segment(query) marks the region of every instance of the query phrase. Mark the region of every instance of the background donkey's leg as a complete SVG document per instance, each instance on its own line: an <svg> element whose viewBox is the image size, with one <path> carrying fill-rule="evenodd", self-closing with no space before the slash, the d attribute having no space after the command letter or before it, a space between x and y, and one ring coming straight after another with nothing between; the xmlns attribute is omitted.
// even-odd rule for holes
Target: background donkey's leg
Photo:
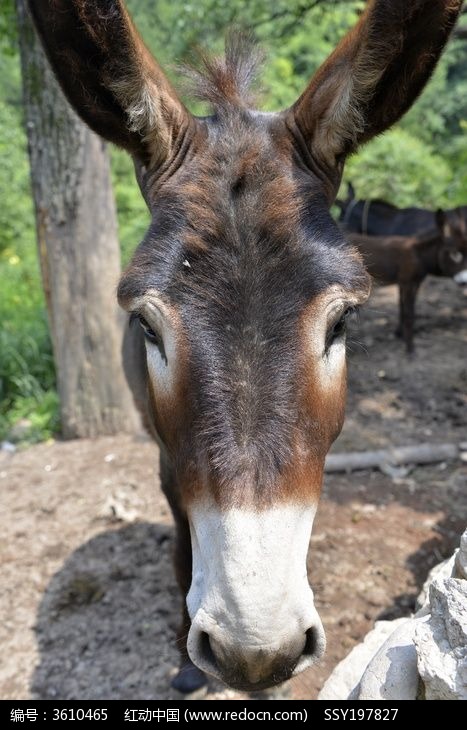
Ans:
<svg viewBox="0 0 467 730"><path fill-rule="evenodd" d="M408 354L413 354L414 350L414 345L413 341L414 337L415 309L415 303L418 290L421 282L419 281L401 282L400 289L400 324L402 335L406 348Z"/></svg>

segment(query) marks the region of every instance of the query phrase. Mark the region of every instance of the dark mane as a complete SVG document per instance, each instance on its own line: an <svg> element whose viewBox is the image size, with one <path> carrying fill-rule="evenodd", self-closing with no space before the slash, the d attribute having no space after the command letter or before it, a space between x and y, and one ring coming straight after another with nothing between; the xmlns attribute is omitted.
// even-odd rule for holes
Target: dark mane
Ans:
<svg viewBox="0 0 467 730"><path fill-rule="evenodd" d="M225 37L225 52L223 56L212 56L203 49L197 49L195 63L181 67L182 74L189 80L189 95L193 98L208 103L217 114L236 108L241 110L255 105L256 95L252 92L252 88L264 59L264 54L258 46L252 34L246 31L232 30Z"/></svg>

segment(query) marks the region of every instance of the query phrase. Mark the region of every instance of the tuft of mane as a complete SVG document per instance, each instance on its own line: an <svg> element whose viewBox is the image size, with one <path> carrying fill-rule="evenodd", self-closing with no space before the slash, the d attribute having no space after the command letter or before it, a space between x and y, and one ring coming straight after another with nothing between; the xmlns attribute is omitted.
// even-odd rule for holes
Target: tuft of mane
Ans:
<svg viewBox="0 0 467 730"><path fill-rule="evenodd" d="M251 33L245 31L233 30L226 35L224 56L212 56L202 49L196 49L196 65L186 65L182 67L182 72L190 81L190 96L201 101L208 103L216 113L230 112L234 109L246 109L254 105L256 96L252 91L252 86L256 79L264 58L264 54L258 47L255 39Z"/></svg>

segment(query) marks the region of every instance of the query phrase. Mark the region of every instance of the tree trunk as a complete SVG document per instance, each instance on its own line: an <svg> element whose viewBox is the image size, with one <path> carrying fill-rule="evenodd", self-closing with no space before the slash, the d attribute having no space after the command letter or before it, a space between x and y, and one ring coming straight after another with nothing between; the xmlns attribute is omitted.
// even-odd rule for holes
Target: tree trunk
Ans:
<svg viewBox="0 0 467 730"><path fill-rule="evenodd" d="M118 309L115 293L120 271L120 261L115 206L112 192L108 157L104 143L81 122L69 105L51 71L33 26L25 0L17 0L17 8L25 110L33 195L35 204L38 248L54 352L61 409L62 434L65 438L86 437L132 430L136 424L135 412L121 366L121 347L123 316Z"/></svg>

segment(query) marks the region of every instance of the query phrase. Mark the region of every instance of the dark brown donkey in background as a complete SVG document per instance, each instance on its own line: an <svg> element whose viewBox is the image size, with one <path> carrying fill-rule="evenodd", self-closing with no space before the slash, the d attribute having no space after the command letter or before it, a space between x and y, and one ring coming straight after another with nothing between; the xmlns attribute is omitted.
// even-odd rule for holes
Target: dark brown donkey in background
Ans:
<svg viewBox="0 0 467 730"><path fill-rule="evenodd" d="M256 690L278 683L312 665L324 653L325 637L307 578L306 557L321 486L325 455L342 426L346 388L345 333L347 315L368 296L369 279L358 254L345 240L328 212L337 191L346 155L399 119L419 94L432 71L460 10L461 0L371 0L356 27L350 31L291 108L276 114L250 111L247 90L254 64L253 52L231 41L224 60L206 62L197 91L214 106L213 117L196 118L188 111L141 40L120 0L30 0L30 6L52 65L70 101L93 130L129 151L135 161L140 186L152 214L152 224L120 281L118 301L132 316L125 349L133 364L128 375L137 398L161 444L163 489L173 510L177 528L176 572L187 606L179 639L183 668L174 685L187 692L206 679L191 663L237 688Z"/></svg>
<svg viewBox="0 0 467 730"><path fill-rule="evenodd" d="M350 233L357 233L374 236L414 236L431 231L436 227L436 211L416 207L400 208L383 200L375 199L358 200L351 182L347 184L347 198L343 200L336 200L336 205L340 210L338 222L343 231ZM454 212L467 220L467 205L446 211L447 215Z"/></svg>
<svg viewBox="0 0 467 730"><path fill-rule="evenodd" d="M413 344L415 315L415 303L418 290L424 279L429 275L448 277L452 278L461 285L467 282L467 250L467 236L465 208L458 208L448 211L438 210L434 216L437 228L416 236L371 236L355 233L346 235L350 242L357 247L363 258L366 268L376 282L383 285L399 284L399 325L395 333L403 337L408 353L412 353L414 348Z"/></svg>

